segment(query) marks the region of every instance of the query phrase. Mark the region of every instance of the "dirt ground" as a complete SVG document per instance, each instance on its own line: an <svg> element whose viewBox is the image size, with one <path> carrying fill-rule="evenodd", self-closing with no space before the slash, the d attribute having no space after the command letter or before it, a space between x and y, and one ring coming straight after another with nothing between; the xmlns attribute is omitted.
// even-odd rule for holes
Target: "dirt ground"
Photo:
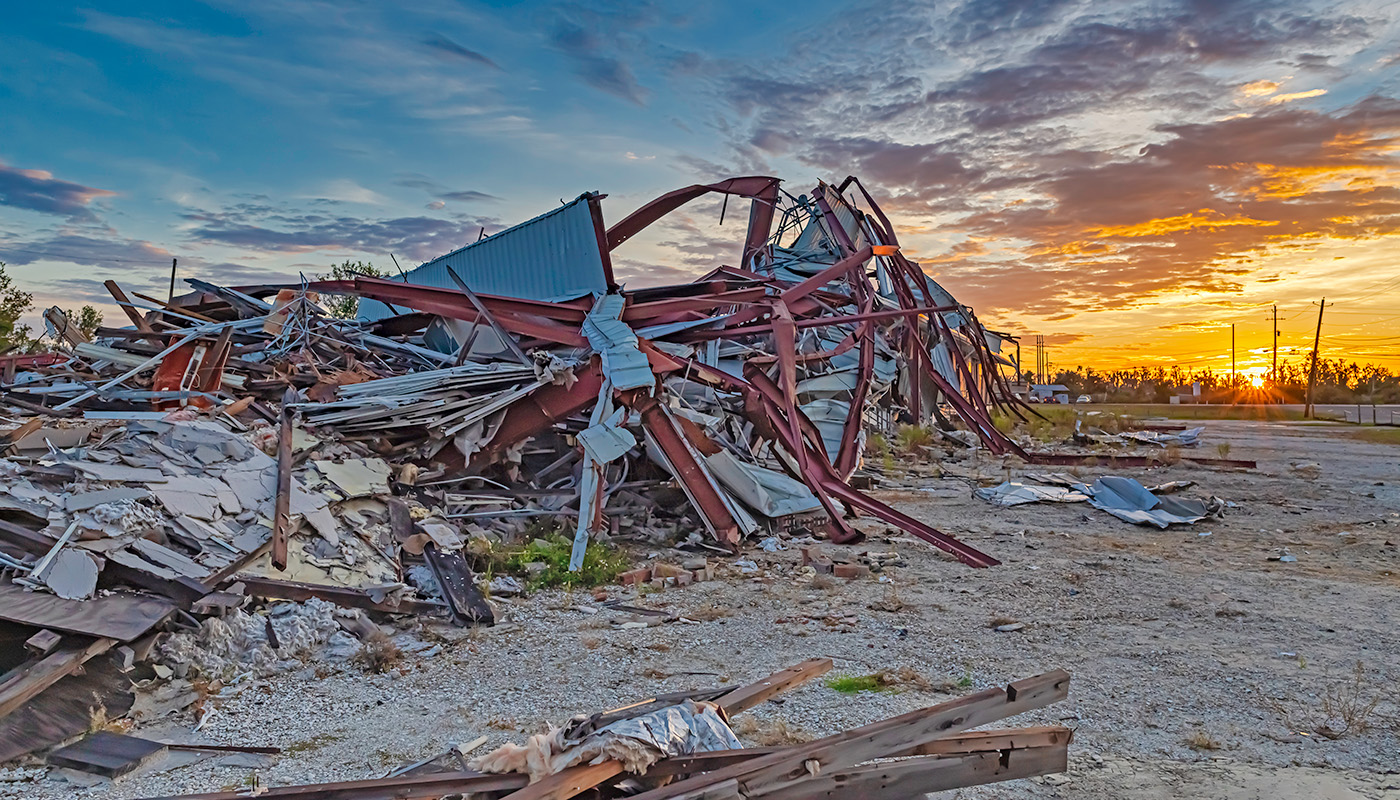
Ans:
<svg viewBox="0 0 1400 800"><path fill-rule="evenodd" d="M1234 504L1223 518L1169 531L1133 526L1081 504L994 508L972 496L969 479L912 475L882 498L1002 559L1004 566L976 571L944 558L928 545L871 525L869 542L851 547L823 546L829 553L898 552L905 563L866 579L814 583L801 570L798 550L749 552L761 573L743 576L729 561L718 580L646 595L614 591L613 596L651 607L686 612L699 622L619 628L630 617L597 608L589 594L543 593L508 605L506 624L473 633L437 628L414 635L443 645L434 656L408 659L404 674L375 675L351 664L316 664L226 691L196 737L212 743L283 746L277 759L237 757L169 760L121 781L84 786L38 770L0 776L0 798L127 798L248 786L254 779L269 785L371 777L484 735L490 747L537 731L541 725L679 688L749 680L803 659L829 655L840 673L858 675L907 667L923 676L887 691L843 694L818 681L751 712L738 729L750 743L823 735L1057 667L1073 673L1070 700L1008 724L1064 723L1075 729L1068 774L947 793L962 798L1400 798L1400 710L1393 689L1400 677L1400 447L1350 439L1354 429L1308 423L1204 422L1203 456L1228 441L1230 458L1259 460L1255 472L1190 466L1115 471L1150 483L1195 479L1188 496L1214 495ZM948 471L1007 477L999 461L960 461ZM135 732L189 737L190 719L176 718ZM992 623L1024 622L1017 632L996 632Z"/></svg>

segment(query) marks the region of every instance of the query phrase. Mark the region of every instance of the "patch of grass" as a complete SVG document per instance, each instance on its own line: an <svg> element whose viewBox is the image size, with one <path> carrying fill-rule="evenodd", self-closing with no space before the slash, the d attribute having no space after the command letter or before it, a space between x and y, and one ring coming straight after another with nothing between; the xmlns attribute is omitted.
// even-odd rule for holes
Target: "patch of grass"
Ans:
<svg viewBox="0 0 1400 800"><path fill-rule="evenodd" d="M1189 748L1199 751L1213 751L1222 749L1221 743L1203 730L1196 730L1186 737L1185 743Z"/></svg>
<svg viewBox="0 0 1400 800"><path fill-rule="evenodd" d="M888 691L892 685L887 674L882 672L865 675L859 675L841 674L827 679L824 684L829 688L844 694L856 694L867 691Z"/></svg>
<svg viewBox="0 0 1400 800"><path fill-rule="evenodd" d="M308 739L297 741L285 747L282 751L287 754L297 754L315 751L346 738L341 734L325 733L314 736Z"/></svg>
<svg viewBox="0 0 1400 800"><path fill-rule="evenodd" d="M535 534L527 544L514 546L492 543L474 552L474 568L489 579L496 574L507 574L519 578L531 590L556 587L591 587L614 583L620 573L630 567L630 561L624 553L598 543L589 543L580 571L569 571L573 542L558 528L536 527L529 532ZM544 569L532 571L526 567L531 564L544 564Z"/></svg>
<svg viewBox="0 0 1400 800"><path fill-rule="evenodd" d="M1217 445L1217 451L1221 459L1228 459L1231 450L1231 446L1229 442L1222 442Z"/></svg>
<svg viewBox="0 0 1400 800"><path fill-rule="evenodd" d="M1372 426L1361 426L1347 432L1348 438L1369 443L1388 445L1400 445L1400 427Z"/></svg>
<svg viewBox="0 0 1400 800"><path fill-rule="evenodd" d="M1109 414L1132 418L1161 417L1188 420L1304 420L1302 410L1288 409L1273 405L1189 404L1185 405L1163 404L1138 404L1117 403L1113 404L1094 404L1091 409Z"/></svg>
<svg viewBox="0 0 1400 800"><path fill-rule="evenodd" d="M865 445L867 454L873 458L882 458L890 453L890 443L882 434L873 434L867 438Z"/></svg>
<svg viewBox="0 0 1400 800"><path fill-rule="evenodd" d="M1043 442L1063 441L1071 436L1074 430L1075 410L1069 406L1053 405L1040 405L1035 408L1036 414L1027 414L1028 418L1022 427L1029 436Z"/></svg>
<svg viewBox="0 0 1400 800"><path fill-rule="evenodd" d="M967 665L963 674L955 683L956 687L961 688L971 688L974 684L971 665Z"/></svg>
<svg viewBox="0 0 1400 800"><path fill-rule="evenodd" d="M900 450L907 453L916 453L920 448L930 445L933 440L933 432L928 428L923 426L909 425L900 425L897 434L897 440Z"/></svg>

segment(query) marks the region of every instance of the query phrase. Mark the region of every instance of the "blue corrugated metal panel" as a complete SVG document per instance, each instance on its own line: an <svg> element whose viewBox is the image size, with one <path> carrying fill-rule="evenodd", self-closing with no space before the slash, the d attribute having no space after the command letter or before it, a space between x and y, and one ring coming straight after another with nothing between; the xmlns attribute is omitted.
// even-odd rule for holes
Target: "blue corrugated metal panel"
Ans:
<svg viewBox="0 0 1400 800"><path fill-rule="evenodd" d="M589 202L585 194L574 201L533 219L430 261L406 273L408 282L419 285L456 289L457 285L448 272L449 266L474 292L544 301L559 301L607 291L607 281ZM361 300L358 316L367 319L378 319L393 314L385 304L371 300Z"/></svg>
<svg viewBox="0 0 1400 800"><path fill-rule="evenodd" d="M581 328L594 350L600 354L604 373L615 389L624 390L648 387L655 383L655 378L646 356L640 351L638 338L629 326L619 319L624 308L625 298L620 295L605 295L597 300L593 309L585 319Z"/></svg>

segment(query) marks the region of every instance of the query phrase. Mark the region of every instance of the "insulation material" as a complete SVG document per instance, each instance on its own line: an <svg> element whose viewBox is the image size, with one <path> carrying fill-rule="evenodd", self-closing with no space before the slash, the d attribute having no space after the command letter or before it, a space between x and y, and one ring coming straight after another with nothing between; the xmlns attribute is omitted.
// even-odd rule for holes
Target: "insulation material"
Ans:
<svg viewBox="0 0 1400 800"><path fill-rule="evenodd" d="M469 768L490 773L528 773L532 782L576 765L615 760L630 774L644 774L651 765L663 759L711 751L741 749L742 745L712 703L687 701L639 716L614 722L576 741L565 738L567 728L556 727L545 733L533 736L523 745L509 743L470 762Z"/></svg>

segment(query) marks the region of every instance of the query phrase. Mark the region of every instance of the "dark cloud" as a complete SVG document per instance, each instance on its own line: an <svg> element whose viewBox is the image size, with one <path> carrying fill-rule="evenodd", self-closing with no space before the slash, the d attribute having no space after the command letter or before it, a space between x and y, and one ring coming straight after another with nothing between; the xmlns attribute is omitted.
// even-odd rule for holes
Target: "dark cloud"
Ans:
<svg viewBox="0 0 1400 800"><path fill-rule="evenodd" d="M243 220L235 215L205 213L188 216L200 224L188 233L197 242L214 243L265 252L300 252L329 249L378 254L397 253L421 260L427 260L458 248L476 239L483 228L489 233L501 228L494 219L444 219L429 217L407 217L377 220L349 217L331 217L311 214L299 217L279 216L280 228Z"/></svg>
<svg viewBox="0 0 1400 800"><path fill-rule="evenodd" d="M561 21L550 36L550 42L555 48L569 56L574 63L575 73L593 87L631 102L639 106L644 106L651 93L638 82L630 67L606 48L600 36L571 21Z"/></svg>
<svg viewBox="0 0 1400 800"><path fill-rule="evenodd" d="M452 190L424 176L415 174L408 174L394 181L396 185L423 190L431 196L440 200L452 200L462 202L475 202L500 201L500 197L476 190Z"/></svg>
<svg viewBox="0 0 1400 800"><path fill-rule="evenodd" d="M467 48L440 34L434 34L422 40L424 44L440 53L476 64L493 68L499 70L500 66L490 58L477 51Z"/></svg>
<svg viewBox="0 0 1400 800"><path fill-rule="evenodd" d="M87 221L95 218L88 205L96 198L116 194L112 192L54 178L51 173L41 170L18 169L0 162L0 205L24 209L68 217L75 220Z"/></svg>

